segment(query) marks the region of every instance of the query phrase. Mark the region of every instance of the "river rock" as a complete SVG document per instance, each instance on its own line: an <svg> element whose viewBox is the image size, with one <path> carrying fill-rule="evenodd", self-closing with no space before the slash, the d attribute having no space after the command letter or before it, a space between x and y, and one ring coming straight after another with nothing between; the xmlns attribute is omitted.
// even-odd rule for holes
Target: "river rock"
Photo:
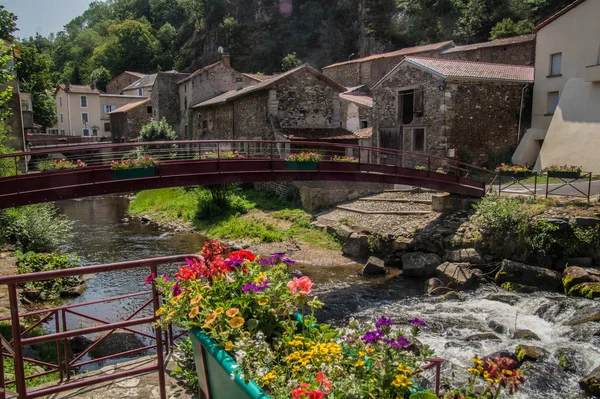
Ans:
<svg viewBox="0 0 600 399"><path fill-rule="evenodd" d="M361 275L366 276L378 276L385 275L387 271L383 260L373 256L371 256L361 271Z"/></svg>
<svg viewBox="0 0 600 399"><path fill-rule="evenodd" d="M585 282L576 285L569 290L568 295L571 296L581 297L585 298L590 299L600 298L600 282Z"/></svg>
<svg viewBox="0 0 600 399"><path fill-rule="evenodd" d="M438 287L431 290L428 294L432 296L436 296L445 295L452 292L455 292L452 288L444 286L440 287Z"/></svg>
<svg viewBox="0 0 600 399"><path fill-rule="evenodd" d="M520 301L520 297L515 295L505 294L489 294L483 299L505 303L510 305L513 306Z"/></svg>
<svg viewBox="0 0 600 399"><path fill-rule="evenodd" d="M84 336L76 336L70 339L69 340L69 345L71 349L74 354L78 354L82 352L86 349L93 344L93 341L88 338Z"/></svg>
<svg viewBox="0 0 600 399"><path fill-rule="evenodd" d="M412 239L408 238L401 237L397 237L395 241L391 242L390 247L390 251L394 253L397 252L402 251L406 251L411 250L412 246Z"/></svg>
<svg viewBox="0 0 600 399"><path fill-rule="evenodd" d="M600 366L599 366L590 373L590 374L578 382L582 390L589 394L593 395L600 398Z"/></svg>
<svg viewBox="0 0 600 399"><path fill-rule="evenodd" d="M501 341L501 338L500 338L496 335L492 333L481 333L479 334L475 334L465 338L465 341L469 342L476 341Z"/></svg>
<svg viewBox="0 0 600 399"><path fill-rule="evenodd" d="M555 291L560 289L562 285L560 276L557 272L547 269L535 266L528 265L506 259L502 261L501 268L495 277L496 283L501 286L505 283L524 285L537 288L543 290Z"/></svg>
<svg viewBox="0 0 600 399"><path fill-rule="evenodd" d="M500 323L493 320L488 323L488 327L493 331L499 334L505 334L508 330L508 328L504 325Z"/></svg>
<svg viewBox="0 0 600 399"><path fill-rule="evenodd" d="M574 222L577 226L582 227L595 227L599 225L600 225L600 218L592 217L574 217Z"/></svg>
<svg viewBox="0 0 600 399"><path fill-rule="evenodd" d="M470 268L468 264L464 264L445 262L437 267L436 271L437 277L449 287L460 290L477 287L478 282L477 277Z"/></svg>
<svg viewBox="0 0 600 399"><path fill-rule="evenodd" d="M339 238L340 240L345 241L354 233L353 229L345 225L335 223L337 224L329 225L325 228L327 232L332 235Z"/></svg>
<svg viewBox="0 0 600 399"><path fill-rule="evenodd" d="M446 251L445 258L447 261L461 263L469 263L475 265L479 265L486 264L482 256L476 249L472 248L468 248L466 249L462 249L450 251Z"/></svg>
<svg viewBox="0 0 600 399"><path fill-rule="evenodd" d="M149 216L145 215L140 218L142 223L149 223L151 219L150 218Z"/></svg>
<svg viewBox="0 0 600 399"><path fill-rule="evenodd" d="M300 278L304 276L304 273L301 271L296 269L289 272L290 276L293 277Z"/></svg>
<svg viewBox="0 0 600 399"><path fill-rule="evenodd" d="M368 240L368 236L363 234L352 233L342 247L342 251L344 254L354 258L366 258L370 252L370 248Z"/></svg>
<svg viewBox="0 0 600 399"><path fill-rule="evenodd" d="M516 346L515 351L518 361L522 363L526 361L535 362L545 359L549 356L549 352L542 347L534 346L520 344Z"/></svg>
<svg viewBox="0 0 600 399"><path fill-rule="evenodd" d="M444 287L444 284L440 279L436 278L431 278L426 281L424 291L428 294L429 294L434 290L437 288Z"/></svg>
<svg viewBox="0 0 600 399"><path fill-rule="evenodd" d="M462 301L463 299L458 292L454 291L451 291L443 295L442 301L444 302L449 301Z"/></svg>
<svg viewBox="0 0 600 399"><path fill-rule="evenodd" d="M584 364L584 359L578 355L577 351L571 348L560 348L555 352L555 356L558 361L559 366L566 371L575 372L579 372L581 367L580 365Z"/></svg>
<svg viewBox="0 0 600 399"><path fill-rule="evenodd" d="M538 291L539 290L537 287L508 282L505 282L501 284L501 288L502 288L507 291L512 292L525 294L534 293Z"/></svg>
<svg viewBox="0 0 600 399"><path fill-rule="evenodd" d="M96 358L103 357L108 355L127 351L142 348L144 345L143 341L135 334L126 332L116 332L110 335L109 335L91 350L90 354L92 358ZM142 350L137 354L142 355Z"/></svg>
<svg viewBox="0 0 600 399"><path fill-rule="evenodd" d="M438 255L431 253L414 252L410 253L402 254L403 275L406 277L433 277L436 273L436 269L443 261Z"/></svg>
<svg viewBox="0 0 600 399"><path fill-rule="evenodd" d="M568 294L571 289L576 285L583 283L590 282L600 282L600 271L593 269L588 269L577 266L570 266L565 269L563 273L562 280L563 285L565 294Z"/></svg>
<svg viewBox="0 0 600 399"><path fill-rule="evenodd" d="M66 298L72 298L81 296L86 289L88 288L87 283L83 282L85 283L80 284L77 286L68 289L62 290L60 292L60 296Z"/></svg>
<svg viewBox="0 0 600 399"><path fill-rule="evenodd" d="M518 329L520 330L516 330L513 334L513 339L530 340L532 340L541 341L541 340L538 335L531 331L526 329Z"/></svg>
<svg viewBox="0 0 600 399"><path fill-rule="evenodd" d="M572 319L567 323L565 324L572 326L584 324L594 322L600 322L600 312L596 312L596 313L584 315L579 315Z"/></svg>

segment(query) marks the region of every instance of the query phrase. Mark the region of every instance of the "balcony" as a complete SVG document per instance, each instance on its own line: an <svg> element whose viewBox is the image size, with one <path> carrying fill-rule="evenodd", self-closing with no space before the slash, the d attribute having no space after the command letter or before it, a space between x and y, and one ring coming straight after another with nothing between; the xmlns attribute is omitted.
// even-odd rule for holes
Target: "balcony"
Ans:
<svg viewBox="0 0 600 399"><path fill-rule="evenodd" d="M600 83L600 64L595 65L587 66L585 72L585 79L587 82Z"/></svg>

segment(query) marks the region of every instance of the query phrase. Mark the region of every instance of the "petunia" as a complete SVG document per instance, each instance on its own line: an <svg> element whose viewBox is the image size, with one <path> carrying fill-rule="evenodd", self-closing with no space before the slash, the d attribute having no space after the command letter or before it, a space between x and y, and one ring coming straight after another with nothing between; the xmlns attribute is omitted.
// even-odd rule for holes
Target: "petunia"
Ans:
<svg viewBox="0 0 600 399"><path fill-rule="evenodd" d="M424 321L416 317L410 320L409 319L409 323L414 326L422 327L425 326L425 322Z"/></svg>
<svg viewBox="0 0 600 399"><path fill-rule="evenodd" d="M229 323L231 327L236 328L238 328L244 325L245 321L242 317L235 317L231 319Z"/></svg>
<svg viewBox="0 0 600 399"><path fill-rule="evenodd" d="M171 289L173 292L173 296L176 297L182 294L182 292L181 288L179 284L175 284Z"/></svg>
<svg viewBox="0 0 600 399"><path fill-rule="evenodd" d="M144 284L147 285L153 283L155 279L155 274L152 272L147 276Z"/></svg>
<svg viewBox="0 0 600 399"><path fill-rule="evenodd" d="M228 317L232 318L236 316L239 312L239 309L237 308L230 308L225 312Z"/></svg>
<svg viewBox="0 0 600 399"><path fill-rule="evenodd" d="M384 316L381 317L381 318L377 320L376 325L377 328L386 327L390 326L393 324L393 320Z"/></svg>
<svg viewBox="0 0 600 399"><path fill-rule="evenodd" d="M189 315L188 313L189 318L193 319L194 318L199 314L199 307L196 306L190 310Z"/></svg>

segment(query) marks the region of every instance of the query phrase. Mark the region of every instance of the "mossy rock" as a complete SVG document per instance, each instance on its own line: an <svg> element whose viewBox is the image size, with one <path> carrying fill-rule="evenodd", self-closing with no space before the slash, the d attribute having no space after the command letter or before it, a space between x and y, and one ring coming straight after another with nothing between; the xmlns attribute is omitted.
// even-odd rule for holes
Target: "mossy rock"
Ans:
<svg viewBox="0 0 600 399"><path fill-rule="evenodd" d="M549 352L541 347L520 344L515 348L515 352L517 356L518 361L521 363L528 361L531 362L537 362L543 360L549 356Z"/></svg>
<svg viewBox="0 0 600 399"><path fill-rule="evenodd" d="M598 272L590 269L585 269L581 267L575 266L567 267L563 273L562 281L564 289L565 294L569 294L570 290L575 286L584 283L589 283L600 282L600 276Z"/></svg>
<svg viewBox="0 0 600 399"><path fill-rule="evenodd" d="M596 397L600 397L600 366L594 370L587 376L581 380L579 382L580 387L587 393L592 395Z"/></svg>
<svg viewBox="0 0 600 399"><path fill-rule="evenodd" d="M522 329L520 330L516 330L513 335L513 339L517 339L532 340L541 341L541 340L538 335L531 331L526 329Z"/></svg>
<svg viewBox="0 0 600 399"><path fill-rule="evenodd" d="M572 372L576 373L579 372L583 364L585 364L584 360L577 353L577 351L571 348L560 348L556 351L555 356L558 361L559 366L566 371Z"/></svg>
<svg viewBox="0 0 600 399"><path fill-rule="evenodd" d="M583 297L584 298L591 299L600 298L600 282L584 282L586 283L581 283L574 286L569 290L568 295L569 296Z"/></svg>
<svg viewBox="0 0 600 399"><path fill-rule="evenodd" d="M573 319L566 324L572 326L593 322L600 322L600 312L587 316L580 317Z"/></svg>
<svg viewBox="0 0 600 399"><path fill-rule="evenodd" d="M454 291L451 291L442 296L442 300L443 302L450 301L461 301L463 300L461 296L458 292Z"/></svg>
<svg viewBox="0 0 600 399"><path fill-rule="evenodd" d="M525 293L534 293L538 291L539 291L539 289L535 287L514 283L509 282L505 282L501 284L501 288L508 292Z"/></svg>

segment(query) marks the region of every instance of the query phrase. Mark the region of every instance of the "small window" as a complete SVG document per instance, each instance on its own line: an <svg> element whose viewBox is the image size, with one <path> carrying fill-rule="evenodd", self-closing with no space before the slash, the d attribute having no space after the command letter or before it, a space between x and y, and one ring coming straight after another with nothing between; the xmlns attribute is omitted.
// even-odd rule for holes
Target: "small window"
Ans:
<svg viewBox="0 0 600 399"><path fill-rule="evenodd" d="M425 152L425 129L420 128L422 129L413 129L413 151L420 152Z"/></svg>
<svg viewBox="0 0 600 399"><path fill-rule="evenodd" d="M109 123L105 123L104 126L104 131L106 132L110 132L111 130L111 124Z"/></svg>
<svg viewBox="0 0 600 399"><path fill-rule="evenodd" d="M98 128L93 128L92 131L92 136L97 137L98 135Z"/></svg>
<svg viewBox="0 0 600 399"><path fill-rule="evenodd" d="M557 91L553 92L549 92L548 95L548 104L547 115L554 115L555 112L558 105L559 99L559 93L560 92Z"/></svg>
<svg viewBox="0 0 600 399"><path fill-rule="evenodd" d="M362 120L364 121L360 121L360 128L363 129L368 128L368 121L366 120Z"/></svg>
<svg viewBox="0 0 600 399"><path fill-rule="evenodd" d="M153 112L153 107L151 106L147 106L147 112L148 114L152 114Z"/></svg>
<svg viewBox="0 0 600 399"><path fill-rule="evenodd" d="M202 123L203 130L204 129L208 129L208 122L209 121L205 120Z"/></svg>
<svg viewBox="0 0 600 399"><path fill-rule="evenodd" d="M187 109L188 107L188 103L187 96L184 100L184 109Z"/></svg>
<svg viewBox="0 0 600 399"><path fill-rule="evenodd" d="M62 112L60 115L60 122L61 124L64 123L64 116Z"/></svg>
<svg viewBox="0 0 600 399"><path fill-rule="evenodd" d="M63 107L63 101L62 97L59 97L59 103L60 107Z"/></svg>
<svg viewBox="0 0 600 399"><path fill-rule="evenodd" d="M551 60L550 65L550 75L548 76L560 76L562 73L562 53L557 53L550 56Z"/></svg>
<svg viewBox="0 0 600 399"><path fill-rule="evenodd" d="M116 105L105 105L104 104L103 109L104 114L107 114L115 110L116 110Z"/></svg>
<svg viewBox="0 0 600 399"><path fill-rule="evenodd" d="M142 88L139 88L138 90L138 94L139 96L143 96L144 92Z"/></svg>
<svg viewBox="0 0 600 399"><path fill-rule="evenodd" d="M65 129L61 129L60 131L60 135L63 136L65 136Z"/></svg>
<svg viewBox="0 0 600 399"><path fill-rule="evenodd" d="M414 117L415 95L415 90L407 90L398 92L397 104L398 108L397 110L398 120L403 124L409 124L413 121Z"/></svg>
<svg viewBox="0 0 600 399"><path fill-rule="evenodd" d="M88 123L89 121L88 113L83 113L81 114L82 116L82 122L84 123Z"/></svg>
<svg viewBox="0 0 600 399"><path fill-rule="evenodd" d="M90 136L90 129L85 128L82 130L83 136Z"/></svg>
<svg viewBox="0 0 600 399"><path fill-rule="evenodd" d="M80 104L82 108L87 108L88 105L87 100L87 96L80 96Z"/></svg>

